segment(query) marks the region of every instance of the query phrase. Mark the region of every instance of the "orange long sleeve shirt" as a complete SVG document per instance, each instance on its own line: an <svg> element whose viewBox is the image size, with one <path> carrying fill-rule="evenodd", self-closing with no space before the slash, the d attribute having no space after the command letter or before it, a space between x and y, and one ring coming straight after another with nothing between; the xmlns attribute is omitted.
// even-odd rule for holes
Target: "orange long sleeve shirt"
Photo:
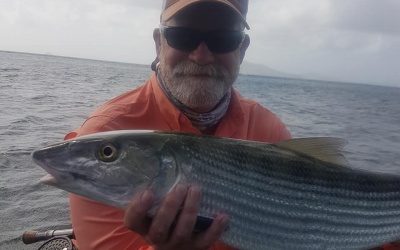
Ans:
<svg viewBox="0 0 400 250"><path fill-rule="evenodd" d="M199 130L193 127L189 119L170 103L160 87L154 74L143 86L114 98L97 109L83 124L78 130L67 135L66 139L93 133L115 130L138 129L187 132L196 134L200 134ZM122 250L148 250L153 249L140 236L125 228L123 223L124 211L80 197L70 193L70 204L71 218L79 250L86 250L90 249L105 250L115 249ZM291 138L290 134L279 118L268 110L255 102L241 97L237 91L233 90L230 105L226 114L216 129L215 136L242 139L272 143ZM216 243L209 250L232 250L232 248L221 243Z"/></svg>

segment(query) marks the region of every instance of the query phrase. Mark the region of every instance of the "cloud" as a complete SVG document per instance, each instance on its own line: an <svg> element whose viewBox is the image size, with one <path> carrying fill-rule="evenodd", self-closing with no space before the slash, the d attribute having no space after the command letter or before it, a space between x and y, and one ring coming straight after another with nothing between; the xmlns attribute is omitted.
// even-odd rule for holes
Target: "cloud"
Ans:
<svg viewBox="0 0 400 250"><path fill-rule="evenodd" d="M246 55L246 60L256 63L262 63L276 70L311 77L320 76L325 79L371 83L378 83L382 82L399 85L400 71L396 69L400 63L400 14L400 1L394 0L250 0L248 19L250 26L251 45ZM155 53L152 32L158 25L162 1L158 0L135 1L125 0L0 0L0 28L2 35L0 42L0 50L22 51L37 53L50 53L67 56L148 64L154 59Z"/></svg>
<svg viewBox="0 0 400 250"><path fill-rule="evenodd" d="M398 25L400 24L400 3L396 0L383 0L379 1L367 0L351 0L347 1L325 0L313 0L305 1L295 0L265 1L258 0L251 2L248 19L251 27L252 46L248 53L248 58L252 58L256 63L263 63L278 70L311 77L320 76L334 80L375 83L389 82L393 85L399 84L400 74L397 70L392 70L400 63L399 58L400 38Z"/></svg>
<svg viewBox="0 0 400 250"><path fill-rule="evenodd" d="M342 30L352 30L358 32L372 33L376 34L393 35L397 36L400 35L400 30L399 26L400 22L400 17L399 13L400 7L400 1L396 0L382 0L378 1L368 0L352 0L350 1L332 1L332 13L334 17L333 21L333 25Z"/></svg>
<svg viewBox="0 0 400 250"><path fill-rule="evenodd" d="M5 7L0 9L0 29L5 30L7 35L0 42L0 49L40 53L51 53L68 56L129 62L150 63L155 53L152 44L152 29L157 27L161 4L156 1L150 1L142 4L136 1L85 0L55 1L41 0L35 1L18 0L1 3Z"/></svg>

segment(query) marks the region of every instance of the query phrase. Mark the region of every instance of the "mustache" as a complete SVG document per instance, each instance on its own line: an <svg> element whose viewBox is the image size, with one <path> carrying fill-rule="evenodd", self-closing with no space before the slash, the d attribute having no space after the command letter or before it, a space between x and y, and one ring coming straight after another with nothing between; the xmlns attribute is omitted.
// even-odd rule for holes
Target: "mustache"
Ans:
<svg viewBox="0 0 400 250"><path fill-rule="evenodd" d="M196 76L194 75L208 76L218 78L224 78L228 76L227 72L221 65L215 64L199 65L191 61L184 61L186 62L182 62L175 66L172 73L176 76Z"/></svg>

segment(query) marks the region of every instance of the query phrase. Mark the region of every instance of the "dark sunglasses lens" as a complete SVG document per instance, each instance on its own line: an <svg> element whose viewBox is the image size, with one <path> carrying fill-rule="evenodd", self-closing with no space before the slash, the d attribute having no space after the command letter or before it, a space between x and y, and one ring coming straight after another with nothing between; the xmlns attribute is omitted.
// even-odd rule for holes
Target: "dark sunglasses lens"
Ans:
<svg viewBox="0 0 400 250"><path fill-rule="evenodd" d="M195 30L179 27L167 27L163 29L164 38L166 38L168 45L175 49L189 52L195 50L200 44L204 39L210 51L214 53L227 53L232 52L238 48L243 39L243 31L216 31L207 33L203 33Z"/></svg>
<svg viewBox="0 0 400 250"><path fill-rule="evenodd" d="M229 53L235 51L239 46L243 39L243 32L239 31L218 31L210 33L209 33L207 37L206 38L206 42L208 46L209 50L215 53Z"/></svg>
<svg viewBox="0 0 400 250"><path fill-rule="evenodd" d="M169 46L178 50L185 51L192 51L196 49L199 45L201 42L201 38L198 32L189 29L183 28L166 28L164 32L164 35L166 39Z"/></svg>

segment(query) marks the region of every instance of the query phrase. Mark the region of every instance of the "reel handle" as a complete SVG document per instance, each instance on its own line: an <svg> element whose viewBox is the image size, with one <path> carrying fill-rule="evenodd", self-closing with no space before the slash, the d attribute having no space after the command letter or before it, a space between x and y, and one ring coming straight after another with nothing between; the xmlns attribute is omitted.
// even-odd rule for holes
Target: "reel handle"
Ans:
<svg viewBox="0 0 400 250"><path fill-rule="evenodd" d="M24 244L30 244L50 239L54 237L60 236L67 237L71 239L75 238L74 234L73 229L67 229L65 230L48 230L44 232L35 231L31 230L25 231L23 235L22 236L22 240Z"/></svg>

